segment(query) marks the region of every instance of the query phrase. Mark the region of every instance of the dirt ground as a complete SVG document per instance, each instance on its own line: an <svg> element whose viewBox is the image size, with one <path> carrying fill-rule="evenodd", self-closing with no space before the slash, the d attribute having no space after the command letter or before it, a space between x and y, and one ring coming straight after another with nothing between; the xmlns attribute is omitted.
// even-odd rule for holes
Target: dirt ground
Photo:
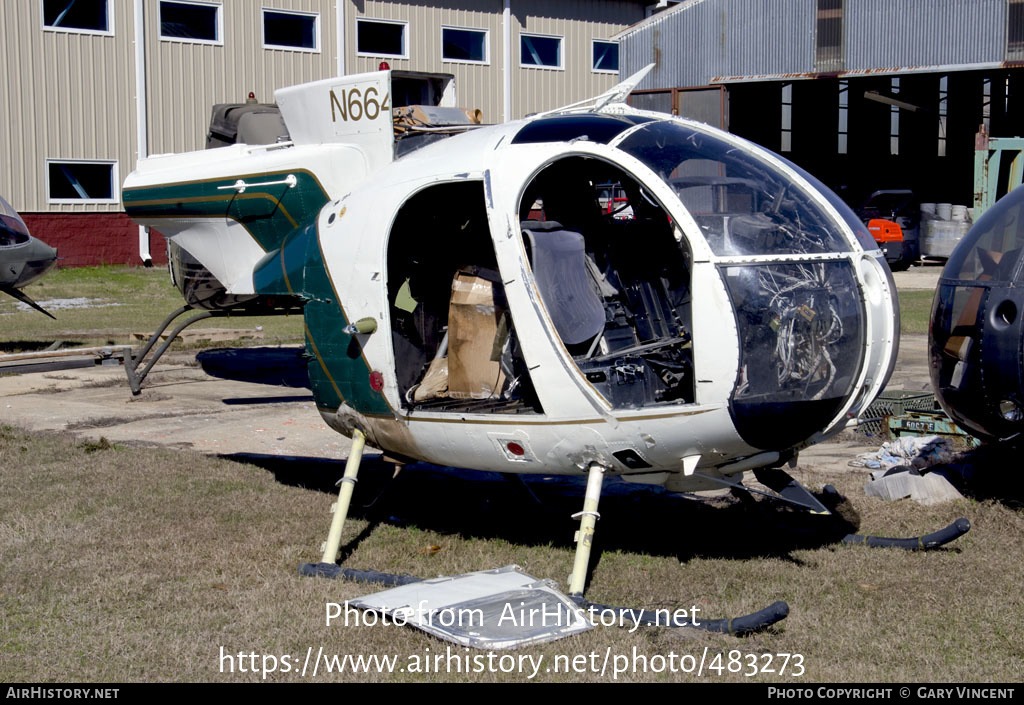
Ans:
<svg viewBox="0 0 1024 705"><path fill-rule="evenodd" d="M133 445L189 448L211 454L250 453L338 458L347 456L350 441L327 427L316 410L311 392L307 389L222 379L208 375L196 365L194 352L166 356L154 369L140 395L132 397L123 367L107 366L0 377L0 422L35 431L57 431L95 440L102 436L113 442Z"/></svg>

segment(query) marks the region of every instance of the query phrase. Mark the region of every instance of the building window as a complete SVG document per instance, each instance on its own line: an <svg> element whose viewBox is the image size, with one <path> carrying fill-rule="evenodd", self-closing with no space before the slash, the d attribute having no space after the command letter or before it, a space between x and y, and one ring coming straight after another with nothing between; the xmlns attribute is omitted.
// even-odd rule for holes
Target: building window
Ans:
<svg viewBox="0 0 1024 705"><path fill-rule="evenodd" d="M221 4L191 2L174 2L167 0L161 0L159 7L160 38L179 41L221 44Z"/></svg>
<svg viewBox="0 0 1024 705"><path fill-rule="evenodd" d="M645 110L661 112L671 114L677 114L674 106L673 91L643 91L641 92L633 92L628 96L629 105L640 110Z"/></svg>
<svg viewBox="0 0 1024 705"><path fill-rule="evenodd" d="M562 37L520 34L520 66L542 67L562 69Z"/></svg>
<svg viewBox="0 0 1024 705"><path fill-rule="evenodd" d="M597 72L618 73L619 67L619 46L617 43L598 40L592 41L592 71Z"/></svg>
<svg viewBox="0 0 1024 705"><path fill-rule="evenodd" d="M1007 11L1007 37L1006 60L1018 60L1024 57L1024 0L1009 0Z"/></svg>
<svg viewBox="0 0 1024 705"><path fill-rule="evenodd" d="M849 81L844 79L838 82L838 94L837 149L838 154L848 154L849 90Z"/></svg>
<svg viewBox="0 0 1024 705"><path fill-rule="evenodd" d="M899 156L900 118L900 107L897 105L890 105L890 156ZM890 83L890 87L891 93L894 97L898 97L900 90L900 79L897 77L892 77Z"/></svg>
<svg viewBox="0 0 1024 705"><path fill-rule="evenodd" d="M112 34L109 0L42 0L43 25L45 29L76 32Z"/></svg>
<svg viewBox="0 0 1024 705"><path fill-rule="evenodd" d="M488 32L484 30L464 29L460 28L442 27L442 59L446 61L485 63L489 61L488 50Z"/></svg>
<svg viewBox="0 0 1024 705"><path fill-rule="evenodd" d="M939 87L938 116L938 131L937 156L941 157L945 157L947 144L946 139L946 131L948 111L948 76L944 75L940 77Z"/></svg>
<svg viewBox="0 0 1024 705"><path fill-rule="evenodd" d="M815 70L825 72L842 70L844 66L843 45L843 0L817 0L817 9L815 47Z"/></svg>
<svg viewBox="0 0 1024 705"><path fill-rule="evenodd" d="M992 97L992 83L991 78L983 78L982 113L982 122L985 132L991 133Z"/></svg>
<svg viewBox="0 0 1024 705"><path fill-rule="evenodd" d="M83 202L102 203L118 203L118 195L116 190L117 176L117 162L96 160L80 161L69 161L47 160L47 193L49 203L79 203Z"/></svg>
<svg viewBox="0 0 1024 705"><path fill-rule="evenodd" d="M319 51L319 16L314 14L262 9L263 27L263 47L268 48L282 48L296 50Z"/></svg>
<svg viewBox="0 0 1024 705"><path fill-rule="evenodd" d="M377 20L356 19L357 43L357 53L361 55L382 56L389 56L407 58L407 42L406 37L407 23Z"/></svg>
<svg viewBox="0 0 1024 705"><path fill-rule="evenodd" d="M781 109L780 124L781 128L780 139L780 152L792 152L792 83L784 83L781 88Z"/></svg>

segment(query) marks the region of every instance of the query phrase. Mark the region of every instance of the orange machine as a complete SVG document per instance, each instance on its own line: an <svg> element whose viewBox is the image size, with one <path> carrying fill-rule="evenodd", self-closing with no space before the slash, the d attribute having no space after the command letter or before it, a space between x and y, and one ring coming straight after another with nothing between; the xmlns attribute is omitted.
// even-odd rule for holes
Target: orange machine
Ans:
<svg viewBox="0 0 1024 705"><path fill-rule="evenodd" d="M886 243L897 242L902 244L903 240L903 234L901 226L897 223L889 220L881 219L870 219L867 225L869 231L875 240L882 246Z"/></svg>

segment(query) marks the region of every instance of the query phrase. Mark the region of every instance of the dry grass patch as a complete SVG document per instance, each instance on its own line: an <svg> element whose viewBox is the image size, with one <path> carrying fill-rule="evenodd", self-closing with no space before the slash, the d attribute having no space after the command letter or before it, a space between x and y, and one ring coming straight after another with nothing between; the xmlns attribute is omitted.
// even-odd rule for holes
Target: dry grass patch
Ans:
<svg viewBox="0 0 1024 705"><path fill-rule="evenodd" d="M260 675L220 672L220 647L227 653L289 654L301 663L309 647L340 655L395 655L404 667L410 658L445 653L447 645L410 628L324 626L325 605L374 591L351 583L298 577L298 563L317 560L329 521L330 489L342 464L284 464L271 469L185 452L83 443L4 428L0 432L0 571L0 681L252 681ZM926 554L835 546L821 529L803 534L806 524L762 501L749 508L729 498L712 504L613 486L603 499L599 557L588 596L596 601L638 607L700 607L706 617L739 616L783 598L792 613L781 625L747 638L680 630L606 628L514 654L545 658L537 680L609 681L608 674L545 672L558 657L598 654L598 671L605 654L626 658L692 654L747 654L802 653L806 673L801 679L760 674L754 681L1015 681L1024 676L1022 648L1024 516L1001 500L969 501L933 508L866 500L859 491L862 475L820 475L853 499L862 531L906 536L931 531L963 514L975 528L951 548ZM533 505L524 491L494 475L408 469L372 506L391 468L370 460L356 496L356 515L346 527L347 566L427 576L481 570L515 562L536 576L564 580L572 565L572 536L582 483L530 481L543 505ZM525 680L527 673L322 673L316 680ZM624 673L618 680L671 681L698 680L690 674ZM744 680L743 675L706 673L700 680ZM267 680L303 680L293 673L270 675Z"/></svg>

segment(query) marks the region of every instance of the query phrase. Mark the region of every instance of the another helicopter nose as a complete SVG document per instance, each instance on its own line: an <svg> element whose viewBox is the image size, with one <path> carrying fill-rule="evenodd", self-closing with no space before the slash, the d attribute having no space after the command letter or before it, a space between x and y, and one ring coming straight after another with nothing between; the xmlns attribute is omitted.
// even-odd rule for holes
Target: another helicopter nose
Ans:
<svg viewBox="0 0 1024 705"><path fill-rule="evenodd" d="M45 273L55 264L57 257L57 250L34 237L30 236L28 241L17 255L22 265L21 271L12 285L19 288L27 285L35 281Z"/></svg>

